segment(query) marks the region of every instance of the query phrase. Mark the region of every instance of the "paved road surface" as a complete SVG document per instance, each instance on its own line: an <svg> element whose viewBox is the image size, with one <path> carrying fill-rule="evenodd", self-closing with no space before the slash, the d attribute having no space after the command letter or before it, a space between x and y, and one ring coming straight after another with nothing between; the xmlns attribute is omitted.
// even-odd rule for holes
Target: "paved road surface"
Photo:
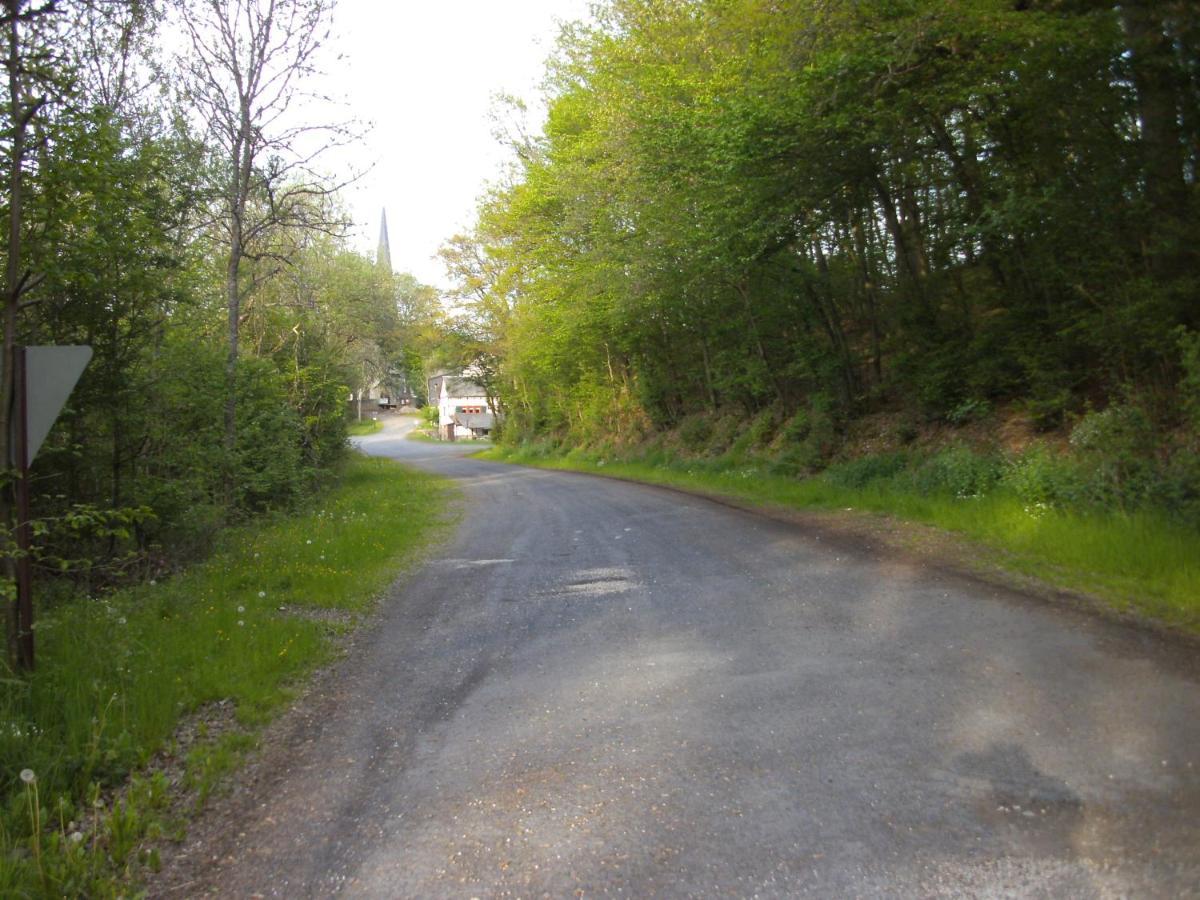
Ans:
<svg viewBox="0 0 1200 900"><path fill-rule="evenodd" d="M500 466L462 458L466 448L401 441L394 420L388 431L361 441L363 449L454 476L464 488L467 509L457 533L399 590L358 652L289 725L290 742L248 795L230 799L242 828L188 854L214 860L186 894L391 897L590 896L1200 896L1200 676L1193 651L992 587L835 543L793 526L665 491L581 476Z"/></svg>

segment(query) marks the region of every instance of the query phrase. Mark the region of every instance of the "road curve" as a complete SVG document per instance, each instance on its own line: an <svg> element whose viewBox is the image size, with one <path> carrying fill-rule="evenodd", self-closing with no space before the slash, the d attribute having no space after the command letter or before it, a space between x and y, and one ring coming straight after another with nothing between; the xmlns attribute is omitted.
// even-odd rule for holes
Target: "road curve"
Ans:
<svg viewBox="0 0 1200 900"><path fill-rule="evenodd" d="M374 628L286 725L287 737L247 792L224 801L240 827L186 849L196 880L172 883L173 896L381 897L752 896L1200 896L1200 666L1186 647L971 580L841 544L801 528L667 491L583 476L491 464L463 458L469 447L405 441L395 419L383 433L360 440L361 449L450 475L464 487L464 511L456 533L394 591Z"/></svg>

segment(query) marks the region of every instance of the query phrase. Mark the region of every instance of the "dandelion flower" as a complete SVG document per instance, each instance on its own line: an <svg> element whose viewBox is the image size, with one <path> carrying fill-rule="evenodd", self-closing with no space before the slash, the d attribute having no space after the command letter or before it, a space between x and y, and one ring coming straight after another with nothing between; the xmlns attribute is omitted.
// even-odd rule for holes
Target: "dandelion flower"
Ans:
<svg viewBox="0 0 1200 900"><path fill-rule="evenodd" d="M307 539L309 540L306 540L306 544L310 545L312 544L312 540L311 539Z"/></svg>
<svg viewBox="0 0 1200 900"><path fill-rule="evenodd" d="M244 626L244 621L242 620L238 620L237 623L238 626Z"/></svg>
<svg viewBox="0 0 1200 900"><path fill-rule="evenodd" d="M237 612L242 613L244 613L245 609L244 605L239 605L237 608Z"/></svg>
<svg viewBox="0 0 1200 900"><path fill-rule="evenodd" d="M70 841L75 844L82 842L85 836L79 831L75 831L70 834Z"/></svg>
<svg viewBox="0 0 1200 900"><path fill-rule="evenodd" d="M36 781L36 776L33 770L29 768L25 768L20 773L20 780L26 784L31 784Z"/></svg>
<svg viewBox="0 0 1200 900"><path fill-rule="evenodd" d="M265 598L266 596L266 592L264 591L259 591L258 593L258 597L261 598Z"/></svg>

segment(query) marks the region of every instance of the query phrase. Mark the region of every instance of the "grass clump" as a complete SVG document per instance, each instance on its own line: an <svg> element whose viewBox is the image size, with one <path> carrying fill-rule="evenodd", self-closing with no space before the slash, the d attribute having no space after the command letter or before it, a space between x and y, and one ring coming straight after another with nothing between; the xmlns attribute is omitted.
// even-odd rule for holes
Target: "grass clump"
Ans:
<svg viewBox="0 0 1200 900"><path fill-rule="evenodd" d="M378 419L364 419L360 421L351 422L347 424L347 434L350 436L364 436L374 434L382 430L383 426L383 422Z"/></svg>
<svg viewBox="0 0 1200 900"><path fill-rule="evenodd" d="M446 482L384 460L354 456L346 463L339 485L306 512L225 532L213 557L176 577L97 598L75 598L41 610L37 624L38 668L30 676L0 680L0 868L0 896L107 895L119 880L154 861L131 852L143 838L161 829L159 793L127 787L116 801L114 791L165 747L183 717L216 704L232 709L239 731L192 748L186 779L203 798L253 741L250 735L291 695L298 678L332 656L334 627L296 612L309 608L341 609L345 623L366 612L403 564L422 547L442 520Z"/></svg>

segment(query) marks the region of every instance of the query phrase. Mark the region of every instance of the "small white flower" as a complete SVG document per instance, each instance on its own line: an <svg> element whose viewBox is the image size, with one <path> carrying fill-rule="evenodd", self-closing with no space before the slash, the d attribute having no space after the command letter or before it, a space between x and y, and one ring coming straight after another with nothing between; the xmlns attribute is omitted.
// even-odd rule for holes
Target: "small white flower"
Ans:
<svg viewBox="0 0 1200 900"><path fill-rule="evenodd" d="M240 627L244 626L244 621L242 620L238 620L236 624Z"/></svg>
<svg viewBox="0 0 1200 900"><path fill-rule="evenodd" d="M151 579L148 583L152 586L156 585L156 581L155 579Z"/></svg>
<svg viewBox="0 0 1200 900"><path fill-rule="evenodd" d="M84 839L84 835L79 831L75 831L70 834L70 841L75 844L80 843Z"/></svg>
<svg viewBox="0 0 1200 900"><path fill-rule="evenodd" d="M245 609L244 605L239 605L237 608L237 612L241 613L245 613Z"/></svg>
<svg viewBox="0 0 1200 900"><path fill-rule="evenodd" d="M122 616L117 619L118 624L121 625L125 625L127 620L126 619L126 618Z"/></svg>
<svg viewBox="0 0 1200 900"><path fill-rule="evenodd" d="M312 544L312 540L311 539L307 539L309 540L306 540L306 544L310 545Z"/></svg>
<svg viewBox="0 0 1200 900"><path fill-rule="evenodd" d="M258 593L258 597L261 598L265 598L266 596L266 592L264 591L259 591Z"/></svg>
<svg viewBox="0 0 1200 900"><path fill-rule="evenodd" d="M20 779L26 784L33 784L36 780L36 776L33 770L25 767L20 773Z"/></svg>

